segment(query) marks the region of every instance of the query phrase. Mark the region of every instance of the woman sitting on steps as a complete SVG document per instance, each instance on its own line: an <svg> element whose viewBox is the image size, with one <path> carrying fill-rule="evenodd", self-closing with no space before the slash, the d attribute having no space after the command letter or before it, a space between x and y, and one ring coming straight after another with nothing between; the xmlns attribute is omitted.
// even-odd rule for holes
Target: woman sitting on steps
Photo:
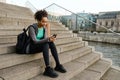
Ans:
<svg viewBox="0 0 120 80"><path fill-rule="evenodd" d="M57 50L55 45L54 42L56 39L56 37L55 36L51 36L50 33L50 25L48 21L48 13L44 10L39 10L41 11L37 11L34 16L35 18L36 21L37 19L37 23L33 24L37 26L37 32L35 28L34 30L34 27L30 27L29 30L29 35L31 39L31 42L29 48L29 52L31 53L35 53L43 51L41 52L43 52L43 56L46 67L44 72L43 75L48 76L54 78L58 76L58 75L55 71L55 70L61 72L61 73L65 73L66 71L65 69L60 63ZM50 67L49 58L49 48L50 48L52 55L56 63L56 65L54 69Z"/></svg>

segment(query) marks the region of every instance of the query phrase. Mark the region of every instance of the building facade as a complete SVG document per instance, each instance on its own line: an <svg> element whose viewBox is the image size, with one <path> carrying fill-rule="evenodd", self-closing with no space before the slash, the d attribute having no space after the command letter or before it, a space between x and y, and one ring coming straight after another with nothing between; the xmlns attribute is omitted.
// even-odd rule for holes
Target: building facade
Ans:
<svg viewBox="0 0 120 80"><path fill-rule="evenodd" d="M97 20L97 24L101 25L99 26L96 26L96 30L99 31L108 31L101 27L100 26L103 26L114 31L119 32L120 32L120 11L114 11L112 12L100 12L98 17Z"/></svg>
<svg viewBox="0 0 120 80"><path fill-rule="evenodd" d="M86 30L88 31L95 30L95 25L92 23L90 21L95 22L96 22L97 15L88 13L77 13L78 16L76 16L72 15L72 19L74 22L74 28L76 25L76 29L83 30L87 31ZM91 20L89 21L87 20ZM84 20L84 18L85 18L85 19Z"/></svg>
<svg viewBox="0 0 120 80"><path fill-rule="evenodd" d="M92 30L96 30L95 27L96 26L92 23L88 21L89 20L95 22L96 22L96 18L97 18L95 14L83 13L77 13L77 15L73 14L65 16L62 16L61 21L61 22L67 26L68 27L70 28L68 29L75 30L89 30L87 31ZM86 18L87 20L85 20ZM85 19L84 20L84 18L85 18Z"/></svg>

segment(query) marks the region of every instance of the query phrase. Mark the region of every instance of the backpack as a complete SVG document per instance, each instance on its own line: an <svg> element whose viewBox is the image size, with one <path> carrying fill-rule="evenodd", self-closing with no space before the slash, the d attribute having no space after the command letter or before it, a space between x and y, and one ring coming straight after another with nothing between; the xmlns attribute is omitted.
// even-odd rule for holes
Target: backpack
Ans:
<svg viewBox="0 0 120 80"><path fill-rule="evenodd" d="M21 54L26 54L26 48L28 44L29 44L31 40L28 34L27 33L28 29L31 27L33 27L35 29L35 33L37 33L37 28L36 24L34 24L29 26L28 25L27 29L23 28L23 32L17 35L17 39L16 48L16 53Z"/></svg>
<svg viewBox="0 0 120 80"><path fill-rule="evenodd" d="M30 41L30 39L28 35L27 36L27 32L30 26L26 29L24 28L22 33L18 34L17 37L16 50L16 52L20 54L24 54L26 52L26 48Z"/></svg>

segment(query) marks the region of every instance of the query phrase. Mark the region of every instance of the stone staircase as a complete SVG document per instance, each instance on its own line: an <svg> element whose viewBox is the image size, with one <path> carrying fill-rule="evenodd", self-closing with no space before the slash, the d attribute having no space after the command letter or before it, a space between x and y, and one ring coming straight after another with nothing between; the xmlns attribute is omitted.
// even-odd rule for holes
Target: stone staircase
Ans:
<svg viewBox="0 0 120 80"><path fill-rule="evenodd" d="M60 60L67 70L67 73L63 74L64 73L59 73L58 72L59 76L58 78L51 78L43 76L42 74L44 70L45 65L43 60L42 53L38 53L29 55L22 54L24 55L16 54L15 51L15 47L17 34L19 34L22 30L23 28L28 26L29 25L34 23L33 14L28 8L22 7L17 6L8 4L0 3L0 50L0 80L3 80L3 78L6 80L119 80L120 78L118 75L120 74L120 70L116 69L111 67L112 62L110 60L102 58L102 53L94 51L94 47L89 46L87 42L84 41L83 42L81 37L77 37L77 35L75 34L63 25L61 23L57 22L50 21L51 27L51 31L52 35L54 33L58 34L57 39L55 42L59 55ZM50 54L50 60L51 66L55 66L53 58L52 58ZM114 73L113 77L114 76L117 76L117 78L115 77L109 78L109 77L113 71Z"/></svg>

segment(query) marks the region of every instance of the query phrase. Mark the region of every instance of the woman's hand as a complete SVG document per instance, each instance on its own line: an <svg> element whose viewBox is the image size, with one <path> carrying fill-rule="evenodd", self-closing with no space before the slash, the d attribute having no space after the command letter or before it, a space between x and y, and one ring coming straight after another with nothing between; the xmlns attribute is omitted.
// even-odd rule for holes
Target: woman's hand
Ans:
<svg viewBox="0 0 120 80"><path fill-rule="evenodd" d="M49 38L50 42L53 42L57 39L53 36L52 36Z"/></svg>
<svg viewBox="0 0 120 80"><path fill-rule="evenodd" d="M48 21L46 24L47 29L49 26L50 28L50 23Z"/></svg>

